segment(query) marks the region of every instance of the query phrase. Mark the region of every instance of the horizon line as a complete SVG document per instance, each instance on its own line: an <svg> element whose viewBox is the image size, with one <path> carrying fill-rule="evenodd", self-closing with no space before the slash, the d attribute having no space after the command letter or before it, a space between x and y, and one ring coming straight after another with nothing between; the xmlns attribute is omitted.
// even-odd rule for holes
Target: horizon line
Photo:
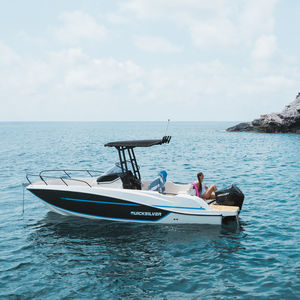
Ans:
<svg viewBox="0 0 300 300"><path fill-rule="evenodd" d="M76 122L81 123L86 123L115 122L168 122L168 118L167 120L118 120L120 121L112 120L101 120L103 121L98 120L94 120L90 121L86 120L65 120L67 121L59 120L11 120L1 121L0 119L0 123L34 123L32 122L41 123L68 123L72 123ZM172 122L211 122L209 123L218 122L249 122L251 121L231 120L181 120L173 120L169 119L171 123Z"/></svg>

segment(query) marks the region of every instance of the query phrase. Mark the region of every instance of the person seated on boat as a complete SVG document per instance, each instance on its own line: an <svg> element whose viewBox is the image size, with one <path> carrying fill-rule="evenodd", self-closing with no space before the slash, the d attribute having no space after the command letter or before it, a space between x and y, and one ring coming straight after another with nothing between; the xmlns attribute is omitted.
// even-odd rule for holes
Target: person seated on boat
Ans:
<svg viewBox="0 0 300 300"><path fill-rule="evenodd" d="M163 170L158 173L158 177L156 178L149 184L148 189L148 190L157 191L160 193L164 193L165 191L165 184L167 177L167 172L164 170Z"/></svg>
<svg viewBox="0 0 300 300"><path fill-rule="evenodd" d="M203 181L204 179L204 174L201 172L200 171L197 175L197 177L198 181L193 183L192 186L193 184L194 193L195 195L204 199L215 199L215 195L214 192L218 190L217 189L216 185L211 185L208 189L208 186L204 185Z"/></svg>

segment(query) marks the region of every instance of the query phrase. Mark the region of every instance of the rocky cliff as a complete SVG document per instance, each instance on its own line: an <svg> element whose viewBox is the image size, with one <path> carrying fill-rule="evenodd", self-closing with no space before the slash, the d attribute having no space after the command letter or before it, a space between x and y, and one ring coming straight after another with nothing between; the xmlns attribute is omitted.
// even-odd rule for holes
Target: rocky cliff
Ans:
<svg viewBox="0 0 300 300"><path fill-rule="evenodd" d="M249 131L271 133L300 133L300 91L294 101L288 105L279 113L273 113L269 114L261 115L261 117L250 122L241 123L235 126L229 128L226 130L231 132L236 131Z"/></svg>

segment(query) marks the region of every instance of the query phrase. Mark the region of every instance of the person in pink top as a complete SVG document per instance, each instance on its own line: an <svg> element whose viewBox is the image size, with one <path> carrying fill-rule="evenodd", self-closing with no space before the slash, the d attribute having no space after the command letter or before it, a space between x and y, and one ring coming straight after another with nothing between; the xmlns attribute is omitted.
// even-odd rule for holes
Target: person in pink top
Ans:
<svg viewBox="0 0 300 300"><path fill-rule="evenodd" d="M197 175L197 177L198 181L193 183L193 188L194 188L196 192L196 196L200 197L204 199L215 199L215 195L214 193L217 189L216 185L212 185L208 188L203 182L204 178L204 174L201 172L200 171Z"/></svg>

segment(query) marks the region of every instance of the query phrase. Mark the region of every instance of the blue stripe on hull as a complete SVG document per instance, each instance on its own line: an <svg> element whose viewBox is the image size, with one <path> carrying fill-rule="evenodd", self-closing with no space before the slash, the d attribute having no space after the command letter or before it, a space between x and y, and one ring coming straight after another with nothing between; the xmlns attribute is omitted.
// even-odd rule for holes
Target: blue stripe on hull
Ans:
<svg viewBox="0 0 300 300"><path fill-rule="evenodd" d="M69 198L61 197L62 200L67 200L74 201L85 202L96 203L105 204L118 205L135 206L140 206L142 205L130 203L108 202L102 201L84 200L86 199L79 199Z"/></svg>
<svg viewBox="0 0 300 300"><path fill-rule="evenodd" d="M206 209L201 207L199 208L191 207L187 207L171 206L157 205L153 205L154 207L158 207L159 209L159 207L164 208L172 208L187 209L202 210L206 210Z"/></svg>

